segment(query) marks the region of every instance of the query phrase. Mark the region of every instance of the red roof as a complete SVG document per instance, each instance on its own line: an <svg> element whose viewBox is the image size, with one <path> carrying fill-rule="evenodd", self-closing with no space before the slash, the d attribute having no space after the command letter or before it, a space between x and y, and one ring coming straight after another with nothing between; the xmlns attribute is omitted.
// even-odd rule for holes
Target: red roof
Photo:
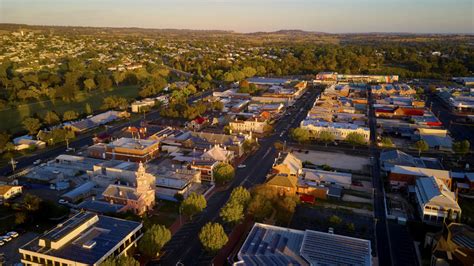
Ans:
<svg viewBox="0 0 474 266"><path fill-rule="evenodd" d="M422 116L424 115L424 111L423 109L401 108L402 112L403 110L404 115L413 116Z"/></svg>
<svg viewBox="0 0 474 266"><path fill-rule="evenodd" d="M300 198L301 202L304 202L313 204L315 201L315 196L303 194L299 196L301 197Z"/></svg>
<svg viewBox="0 0 474 266"><path fill-rule="evenodd" d="M202 117L198 117L194 119L195 122L199 124L201 124L205 122L206 120L206 119Z"/></svg>

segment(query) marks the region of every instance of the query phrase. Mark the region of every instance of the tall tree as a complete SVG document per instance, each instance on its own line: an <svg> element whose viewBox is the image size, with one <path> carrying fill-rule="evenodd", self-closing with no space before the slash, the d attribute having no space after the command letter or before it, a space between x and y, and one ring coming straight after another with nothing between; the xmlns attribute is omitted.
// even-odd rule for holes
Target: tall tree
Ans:
<svg viewBox="0 0 474 266"><path fill-rule="evenodd" d="M159 252L162 248L171 238L171 232L164 226L155 224L150 227L144 234L140 240L138 246L140 252L146 256L150 258L154 258L158 256Z"/></svg>
<svg viewBox="0 0 474 266"><path fill-rule="evenodd" d="M228 241L228 238L222 226L218 223L212 223L210 222L203 226L199 234L199 238L201 243L208 252L215 253L221 249Z"/></svg>
<svg viewBox="0 0 474 266"><path fill-rule="evenodd" d="M423 140L420 140L415 143L415 147L418 151L419 153L419 157L421 154L421 152L424 152L429 150L429 146L427 142Z"/></svg>
<svg viewBox="0 0 474 266"><path fill-rule="evenodd" d="M335 138L334 134L328 131L320 131L318 135L318 139L322 142L326 144L325 145L327 148L328 143L334 142Z"/></svg>
<svg viewBox="0 0 474 266"><path fill-rule="evenodd" d="M234 178L235 176L235 171L232 165L231 165L227 163L220 163L215 167L214 172L214 178L216 183L219 184L223 184L228 182Z"/></svg>
<svg viewBox="0 0 474 266"><path fill-rule="evenodd" d="M355 146L368 144L367 143L365 137L360 133L355 132L351 132L346 136L345 141L352 145L353 147L354 150L355 148Z"/></svg>
<svg viewBox="0 0 474 266"><path fill-rule="evenodd" d="M244 215L244 207L236 201L228 201L220 211L220 216L223 220L224 222L233 224L237 223L243 219Z"/></svg>
<svg viewBox="0 0 474 266"><path fill-rule="evenodd" d="M192 218L195 214L202 212L206 207L207 206L207 202L204 196L200 194L199 195L194 192L192 192L187 198L183 200L180 207L183 213L188 216Z"/></svg>
<svg viewBox="0 0 474 266"><path fill-rule="evenodd" d="M39 119L33 118L27 118L21 123L23 124L23 128L27 130L28 131L30 135L32 135L36 134L41 127L41 123Z"/></svg>

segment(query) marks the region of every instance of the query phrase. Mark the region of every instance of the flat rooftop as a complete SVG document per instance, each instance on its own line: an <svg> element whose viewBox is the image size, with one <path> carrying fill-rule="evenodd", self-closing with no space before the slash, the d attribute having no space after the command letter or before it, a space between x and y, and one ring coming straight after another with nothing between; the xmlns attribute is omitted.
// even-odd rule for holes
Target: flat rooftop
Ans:
<svg viewBox="0 0 474 266"><path fill-rule="evenodd" d="M142 227L141 223L96 214L89 212L81 212L42 235L23 246L20 250L30 251L85 264L94 264L103 257L116 246L131 234L137 231ZM69 239L58 248L52 248L40 243L44 241L61 241L61 239ZM83 230L76 234L69 240L74 230L87 223L91 223Z"/></svg>
<svg viewBox="0 0 474 266"><path fill-rule="evenodd" d="M140 149L145 149L149 147L158 143L158 141L156 140L132 139L134 138L121 138L117 140L116 140L109 144L109 145L118 148L137 149L142 150Z"/></svg>
<svg viewBox="0 0 474 266"><path fill-rule="evenodd" d="M238 254L239 261L235 265L372 265L371 249L369 240L360 239L322 232L307 230L303 231L259 223L255 223L251 231L240 250Z"/></svg>

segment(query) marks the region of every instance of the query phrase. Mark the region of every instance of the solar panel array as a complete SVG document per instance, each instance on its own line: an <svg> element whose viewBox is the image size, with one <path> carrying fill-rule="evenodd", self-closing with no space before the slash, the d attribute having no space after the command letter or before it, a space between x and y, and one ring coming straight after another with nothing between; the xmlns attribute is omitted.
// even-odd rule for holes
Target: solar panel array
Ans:
<svg viewBox="0 0 474 266"><path fill-rule="evenodd" d="M371 265L371 258L370 241L326 233L307 230L302 244L301 253L302 256L313 265Z"/></svg>
<svg viewBox="0 0 474 266"><path fill-rule="evenodd" d="M54 241L58 240L62 238L70 233L78 227L84 223L88 221L96 215L95 213L87 212L82 212L77 214L51 230L41 237L42 239Z"/></svg>
<svg viewBox="0 0 474 266"><path fill-rule="evenodd" d="M299 250L303 237L303 232L290 231L283 228L273 227L268 229L261 225L256 225L251 231L247 239L241 249L239 253L240 258L244 261L245 265L304 265L304 262L299 255Z"/></svg>

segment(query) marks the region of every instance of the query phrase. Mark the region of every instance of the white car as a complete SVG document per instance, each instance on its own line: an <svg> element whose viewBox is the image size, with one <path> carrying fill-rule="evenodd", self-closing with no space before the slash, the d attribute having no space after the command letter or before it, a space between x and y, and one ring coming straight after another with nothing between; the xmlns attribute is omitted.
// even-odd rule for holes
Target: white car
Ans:
<svg viewBox="0 0 474 266"><path fill-rule="evenodd" d="M17 232L13 231L9 232L5 235L15 238L19 236L19 234Z"/></svg>
<svg viewBox="0 0 474 266"><path fill-rule="evenodd" d="M239 164L241 165L238 165L238 168L242 169L240 168L244 168L247 166L243 164Z"/></svg>
<svg viewBox="0 0 474 266"><path fill-rule="evenodd" d="M2 236L1 239L2 241L7 242L11 241L12 239L10 236L6 235L4 236Z"/></svg>
<svg viewBox="0 0 474 266"><path fill-rule="evenodd" d="M41 159L37 159L36 162L35 160L33 164L35 165L39 165L41 163Z"/></svg>
<svg viewBox="0 0 474 266"><path fill-rule="evenodd" d="M6 243L0 240L0 246L6 245L4 244Z"/></svg>
<svg viewBox="0 0 474 266"><path fill-rule="evenodd" d="M59 199L58 202L60 204L66 204L69 202L63 199Z"/></svg>

